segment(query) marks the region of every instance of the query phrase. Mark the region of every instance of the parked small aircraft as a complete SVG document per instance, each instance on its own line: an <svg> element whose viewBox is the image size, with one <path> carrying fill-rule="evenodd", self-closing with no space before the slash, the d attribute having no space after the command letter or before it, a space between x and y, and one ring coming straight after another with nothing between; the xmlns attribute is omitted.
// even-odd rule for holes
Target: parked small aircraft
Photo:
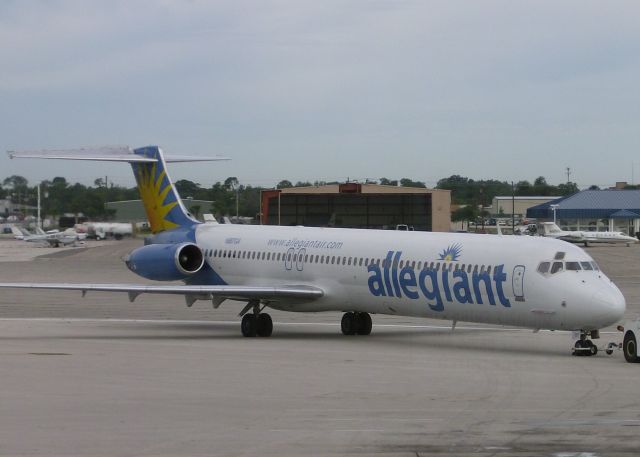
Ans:
<svg viewBox="0 0 640 457"><path fill-rule="evenodd" d="M68 229L62 232L53 230L53 231L44 232L41 228L36 228L37 233L33 234L27 229L13 225L12 230L16 239L39 244L55 247L71 245L75 245L86 238L86 234L78 233L72 229Z"/></svg>
<svg viewBox="0 0 640 457"><path fill-rule="evenodd" d="M543 236L559 239L574 243L584 243L585 247L592 243L623 243L628 246L639 241L637 238L625 235L621 232L616 232L606 231L602 232L592 231L564 231L555 222L544 222L540 224L539 233Z"/></svg>

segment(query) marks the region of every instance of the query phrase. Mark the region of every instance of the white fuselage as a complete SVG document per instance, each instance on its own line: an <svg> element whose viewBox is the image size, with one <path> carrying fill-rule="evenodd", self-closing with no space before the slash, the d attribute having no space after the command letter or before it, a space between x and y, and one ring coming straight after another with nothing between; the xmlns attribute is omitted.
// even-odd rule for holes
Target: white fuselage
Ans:
<svg viewBox="0 0 640 457"><path fill-rule="evenodd" d="M299 312L352 311L520 326L537 329L589 330L601 328L619 321L625 311L625 300L618 288L598 269L593 259L580 248L562 241L538 237L514 237L490 235L321 228L203 224L196 229L196 241L205 254L206 262L227 284L264 286L283 285L307 285L321 288L325 295L319 299L297 304L273 303L272 308Z"/></svg>

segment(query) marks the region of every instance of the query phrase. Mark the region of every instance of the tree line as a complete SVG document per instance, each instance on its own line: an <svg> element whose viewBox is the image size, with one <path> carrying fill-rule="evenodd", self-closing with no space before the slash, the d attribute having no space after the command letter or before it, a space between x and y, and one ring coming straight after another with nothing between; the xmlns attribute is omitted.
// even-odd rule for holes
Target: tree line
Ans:
<svg viewBox="0 0 640 457"><path fill-rule="evenodd" d="M114 215L105 209L105 202L139 199L137 187L125 187L111 184L107 185L102 178L95 179L93 187L77 183L69 183L63 176L40 182L42 214L56 216L68 213L82 213L93 220L109 220ZM499 195L534 196L561 196L573 194L579 190L575 183L565 183L557 185L549 185L544 177L538 177L531 183L527 181L520 181L514 184L505 181L493 180L476 180L456 174L438 181L436 188L451 190L452 203L476 208L488 206L494 197ZM236 215L236 209L241 216L256 216L260 210L260 191L271 188L257 187L241 184L237 177L229 177L221 182L217 182L209 187L203 187L198 183L187 180L178 180L175 185L181 197L199 200L214 201L210 208L198 208L199 215L209 212L217 216ZM31 185L24 176L14 175L4 179L0 188L0 199L10 199L14 204L36 206L37 185ZM385 178L366 182L384 185L427 188L424 182L403 178L398 180ZM311 182L282 180L274 187L281 189L292 187L316 186L337 183L320 181Z"/></svg>

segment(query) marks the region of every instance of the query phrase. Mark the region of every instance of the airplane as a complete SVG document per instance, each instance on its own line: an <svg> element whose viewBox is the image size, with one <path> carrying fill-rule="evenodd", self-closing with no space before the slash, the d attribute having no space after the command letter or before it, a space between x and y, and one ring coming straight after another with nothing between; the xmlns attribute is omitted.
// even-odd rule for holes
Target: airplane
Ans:
<svg viewBox="0 0 640 457"><path fill-rule="evenodd" d="M97 239L98 240L102 240L110 236L114 237L116 239L121 239L126 236L133 236L133 227L131 223L105 222L87 222L82 225L88 235Z"/></svg>
<svg viewBox="0 0 640 457"><path fill-rule="evenodd" d="M86 238L86 234L77 233L74 229L68 229L62 232L55 230L45 232L37 226L36 231L37 233L33 234L27 229L22 227L12 226L12 230L14 234L14 238L20 240L40 244L45 246L58 247L60 246L75 245Z"/></svg>
<svg viewBox="0 0 640 457"><path fill-rule="evenodd" d="M539 230L542 236L554 238L574 243L584 243L585 247L592 243L624 243L628 246L639 241L637 238L625 235L621 232L617 232L605 231L601 232L593 231L564 231L555 222L544 222L540 224L541 229Z"/></svg>
<svg viewBox="0 0 640 457"><path fill-rule="evenodd" d="M187 212L167 172L167 162L222 160L218 158L166 156L158 146L148 146L135 149L126 147L92 150L8 152L11 158L47 158L122 161L131 163L153 235L125 257L125 264L131 271L144 278L159 281L182 280L183 284L83 284L61 283L0 283L1 288L48 289L91 291L124 292L132 302L142 293L182 295L190 308L197 300L209 300L215 310L228 300L242 302L240 330L244 337L270 337L274 323L265 308L294 312L342 311L341 332L345 335L369 335L372 330L371 314L423 317L452 321L452 330L458 321L515 326L532 329L566 330L580 332L572 352L577 355L595 355L598 349L591 339L599 338L599 329L617 323L626 311L625 297L583 249L563 241L540 237L509 237L481 234L329 228L219 224L212 217L201 223Z"/></svg>

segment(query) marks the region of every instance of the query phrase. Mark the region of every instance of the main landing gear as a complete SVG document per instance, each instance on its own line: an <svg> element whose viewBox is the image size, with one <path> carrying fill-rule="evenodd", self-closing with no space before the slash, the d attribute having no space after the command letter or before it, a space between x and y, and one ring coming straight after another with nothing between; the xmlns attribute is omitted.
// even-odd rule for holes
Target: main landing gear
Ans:
<svg viewBox="0 0 640 457"><path fill-rule="evenodd" d="M268 337L272 335L273 327L272 317L266 313L262 313L259 302L250 302L245 308L242 313L241 328L242 335L245 337L253 337L257 336L262 337ZM254 312L247 312L252 308Z"/></svg>
<svg viewBox="0 0 640 457"><path fill-rule="evenodd" d="M348 312L343 315L341 322L341 330L344 335L370 335L372 328L372 321L370 315L365 312Z"/></svg>
<svg viewBox="0 0 640 457"><path fill-rule="evenodd" d="M580 331L580 338L576 341L572 350L572 355L577 356L593 356L597 354L598 350L597 346L593 342L590 338L594 338L595 339L599 338L599 332L596 330L592 331Z"/></svg>

